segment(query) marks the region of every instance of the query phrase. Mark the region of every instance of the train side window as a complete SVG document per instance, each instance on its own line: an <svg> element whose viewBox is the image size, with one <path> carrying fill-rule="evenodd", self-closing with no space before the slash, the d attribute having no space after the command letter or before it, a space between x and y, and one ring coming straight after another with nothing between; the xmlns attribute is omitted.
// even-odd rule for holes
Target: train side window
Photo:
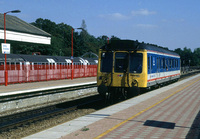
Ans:
<svg viewBox="0 0 200 139"><path fill-rule="evenodd" d="M25 65L23 61L22 64L22 70L25 70Z"/></svg>
<svg viewBox="0 0 200 139"><path fill-rule="evenodd" d="M170 67L170 59L167 59L167 68L169 71Z"/></svg>
<svg viewBox="0 0 200 139"><path fill-rule="evenodd" d="M159 68L159 64L158 66L159 62L159 58L157 57L156 61L157 69Z"/></svg>
<svg viewBox="0 0 200 139"><path fill-rule="evenodd" d="M156 65L155 57L153 56L151 56L151 72L153 72L154 68ZM154 70L154 72L155 72L155 71Z"/></svg>
<svg viewBox="0 0 200 139"><path fill-rule="evenodd" d="M171 59L171 68L173 68L173 59Z"/></svg>
<svg viewBox="0 0 200 139"><path fill-rule="evenodd" d="M161 69L160 68L160 59L161 58L157 57L157 70Z"/></svg>
<svg viewBox="0 0 200 139"><path fill-rule="evenodd" d="M164 65L166 70L168 71L168 59L165 59L165 65Z"/></svg>
<svg viewBox="0 0 200 139"><path fill-rule="evenodd" d="M18 62L16 62L16 70L20 70L20 63Z"/></svg>
<svg viewBox="0 0 200 139"><path fill-rule="evenodd" d="M4 70L4 62L0 62L0 70Z"/></svg>
<svg viewBox="0 0 200 139"><path fill-rule="evenodd" d="M10 70L15 70L15 66L16 66L14 62L11 62L10 65Z"/></svg>
<svg viewBox="0 0 200 139"><path fill-rule="evenodd" d="M163 69L165 69L166 63L166 61L164 57L163 59Z"/></svg>
<svg viewBox="0 0 200 139"><path fill-rule="evenodd" d="M177 59L175 59L175 68L177 68Z"/></svg>
<svg viewBox="0 0 200 139"><path fill-rule="evenodd" d="M30 70L33 70L32 66L32 62L30 62L30 66L29 64Z"/></svg>
<svg viewBox="0 0 200 139"><path fill-rule="evenodd" d="M150 69L151 65L151 60L149 55L148 57L148 73L150 73L151 67Z"/></svg>
<svg viewBox="0 0 200 139"><path fill-rule="evenodd" d="M173 68L173 59L171 59L171 68Z"/></svg>
<svg viewBox="0 0 200 139"><path fill-rule="evenodd" d="M151 55L151 72L153 68L153 57Z"/></svg>
<svg viewBox="0 0 200 139"><path fill-rule="evenodd" d="M174 68L176 68L176 59L174 59Z"/></svg>
<svg viewBox="0 0 200 139"><path fill-rule="evenodd" d="M163 58L161 58L160 61L160 67L162 70L163 66Z"/></svg>

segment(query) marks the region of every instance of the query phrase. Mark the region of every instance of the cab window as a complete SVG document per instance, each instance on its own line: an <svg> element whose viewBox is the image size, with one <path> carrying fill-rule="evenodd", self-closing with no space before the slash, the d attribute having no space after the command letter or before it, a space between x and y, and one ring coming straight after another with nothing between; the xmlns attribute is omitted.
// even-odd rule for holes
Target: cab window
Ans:
<svg viewBox="0 0 200 139"><path fill-rule="evenodd" d="M143 56L142 53L131 53L130 56L130 73L141 73L142 71Z"/></svg>
<svg viewBox="0 0 200 139"><path fill-rule="evenodd" d="M101 69L100 67L101 72L112 72L112 68L113 58L113 53L111 52L103 52L101 55Z"/></svg>
<svg viewBox="0 0 200 139"><path fill-rule="evenodd" d="M115 72L126 72L128 67L128 53L123 53L119 52L115 54Z"/></svg>

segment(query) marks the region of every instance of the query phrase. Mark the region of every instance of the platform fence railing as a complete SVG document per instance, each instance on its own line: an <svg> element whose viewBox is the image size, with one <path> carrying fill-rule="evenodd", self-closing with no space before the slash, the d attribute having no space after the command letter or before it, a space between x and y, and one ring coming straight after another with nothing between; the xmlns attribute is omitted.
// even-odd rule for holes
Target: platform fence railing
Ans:
<svg viewBox="0 0 200 139"><path fill-rule="evenodd" d="M8 84L21 83L32 82L47 81L54 80L71 79L71 74L72 68L70 64L69 65L57 64L36 64L32 65L16 64L10 65L12 64L8 65L7 64L8 78ZM78 65L74 64L73 67L74 72L73 78L96 77L94 76L97 76L97 65ZM6 84L5 83L5 69L4 65L0 65L0 85Z"/></svg>

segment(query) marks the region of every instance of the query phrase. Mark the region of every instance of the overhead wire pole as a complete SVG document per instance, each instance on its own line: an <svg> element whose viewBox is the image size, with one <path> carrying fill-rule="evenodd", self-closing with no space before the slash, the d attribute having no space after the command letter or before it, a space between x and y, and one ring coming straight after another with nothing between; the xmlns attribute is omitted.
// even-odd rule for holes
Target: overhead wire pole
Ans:
<svg viewBox="0 0 200 139"><path fill-rule="evenodd" d="M74 29L72 27L71 38L71 80L73 80L73 33Z"/></svg>
<svg viewBox="0 0 200 139"><path fill-rule="evenodd" d="M4 43L6 43L6 14L9 13L18 13L22 11L19 10L12 10L14 11L9 11L4 13ZM8 82L8 77L7 64L7 56L5 52L5 76L4 74L5 78L5 86L7 86Z"/></svg>
<svg viewBox="0 0 200 139"><path fill-rule="evenodd" d="M72 28L71 33L71 63L72 61L71 66L71 80L73 80L74 75L74 71L73 58L73 33L75 29L79 29L84 30L83 28Z"/></svg>

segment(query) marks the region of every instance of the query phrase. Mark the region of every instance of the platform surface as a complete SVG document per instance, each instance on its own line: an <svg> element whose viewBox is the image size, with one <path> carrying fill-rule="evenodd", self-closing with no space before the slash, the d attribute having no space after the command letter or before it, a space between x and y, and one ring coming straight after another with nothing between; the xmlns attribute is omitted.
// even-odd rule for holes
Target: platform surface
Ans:
<svg viewBox="0 0 200 139"><path fill-rule="evenodd" d="M96 77L88 77L86 78L76 78L72 80L71 79L59 80L46 81L36 82L27 83L15 84L10 84L7 86L1 85L0 88L0 96L7 93L19 93L29 91L39 90L44 90L53 88L57 88L61 87L70 86L70 85L72 86L77 84L90 83L96 83Z"/></svg>
<svg viewBox="0 0 200 139"><path fill-rule="evenodd" d="M24 138L29 139L46 139L44 138L53 139L57 138L68 139L90 139L94 138L111 139L128 138L132 139L161 138L165 138L174 139L179 138L198 139L200 136L200 74L189 78L156 90L147 93L101 110L65 123L30 136Z"/></svg>

